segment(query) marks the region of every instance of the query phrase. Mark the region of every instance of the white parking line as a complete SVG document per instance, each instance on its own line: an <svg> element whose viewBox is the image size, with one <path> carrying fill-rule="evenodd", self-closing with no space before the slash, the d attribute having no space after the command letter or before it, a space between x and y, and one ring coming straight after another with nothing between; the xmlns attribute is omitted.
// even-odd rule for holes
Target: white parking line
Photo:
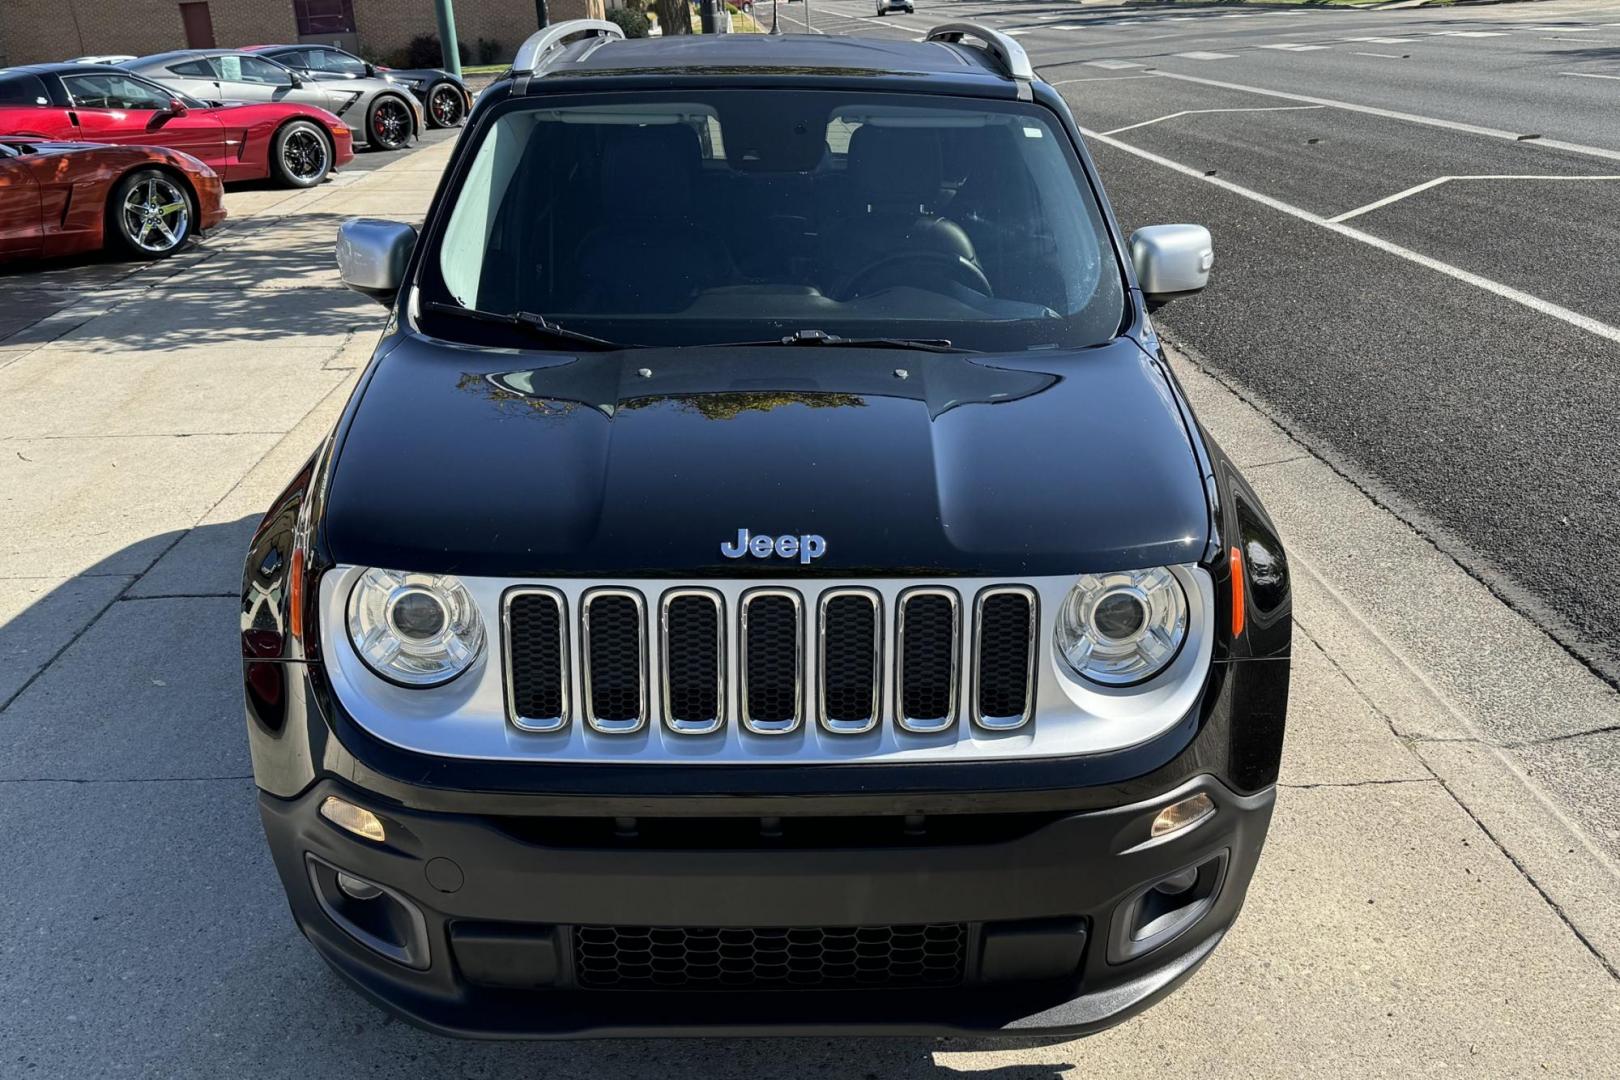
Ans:
<svg viewBox="0 0 1620 1080"><path fill-rule="evenodd" d="M1299 52L1323 50L1330 46L1290 43L1260 45L1258 48Z"/></svg>
<svg viewBox="0 0 1620 1080"><path fill-rule="evenodd" d="M1411 196L1449 182L1462 180L1509 181L1533 180L1544 181L1620 181L1620 175L1588 175L1584 176L1516 174L1476 174L1470 175L1442 176L1346 212L1327 219L1330 223L1342 222L1405 199Z"/></svg>
<svg viewBox="0 0 1620 1080"><path fill-rule="evenodd" d="M1162 77L1157 73L1146 73L1134 75L1102 76L1076 78L1049 82L1048 85L1056 87L1077 83L1085 83L1105 81L1123 81L1141 79L1152 79Z"/></svg>
<svg viewBox="0 0 1620 1080"><path fill-rule="evenodd" d="M1235 54L1224 53L1209 51L1192 51L1173 54L1177 57L1201 61L1230 59L1235 58Z"/></svg>
<svg viewBox="0 0 1620 1080"><path fill-rule="evenodd" d="M1210 184L1293 217L1419 265L1615 343L1620 343L1620 329L1523 291L1433 258L1347 225L1329 220L1317 214L1187 165L1162 157L1102 133L1082 128L1082 133L1087 137L1199 181Z"/></svg>
<svg viewBox="0 0 1620 1080"><path fill-rule="evenodd" d="M1603 79L1620 80L1620 75L1614 75L1594 73L1578 72L1559 72L1561 76L1581 77Z"/></svg>
<svg viewBox="0 0 1620 1080"><path fill-rule="evenodd" d="M1319 105L1504 140L1518 142L1523 134L1443 119L1319 97L1290 93L1166 71L1159 73L1162 77L1287 100ZM1582 155L1620 161L1620 151L1541 137L1534 142L1537 147L1550 147Z"/></svg>
<svg viewBox="0 0 1620 1080"><path fill-rule="evenodd" d="M1307 111L1324 108L1322 106L1284 106L1280 107L1236 108L1216 108L1184 110L1103 132L1106 135L1114 135L1184 116L1218 113L1235 113L1293 111Z"/></svg>
<svg viewBox="0 0 1620 1080"><path fill-rule="evenodd" d="M1111 70L1120 70L1144 67L1142 63L1120 60L1096 60L1084 62L1086 66L1091 66Z"/></svg>
<svg viewBox="0 0 1620 1080"><path fill-rule="evenodd" d="M1387 37L1370 36L1372 37L1355 37L1343 39L1348 42L1383 44L1403 44L1417 42L1417 38Z"/></svg>
<svg viewBox="0 0 1620 1080"><path fill-rule="evenodd" d="M1375 52L1365 52L1357 51L1352 54L1356 55L1381 58L1399 59L1403 59L1406 57L1396 54L1387 54Z"/></svg>

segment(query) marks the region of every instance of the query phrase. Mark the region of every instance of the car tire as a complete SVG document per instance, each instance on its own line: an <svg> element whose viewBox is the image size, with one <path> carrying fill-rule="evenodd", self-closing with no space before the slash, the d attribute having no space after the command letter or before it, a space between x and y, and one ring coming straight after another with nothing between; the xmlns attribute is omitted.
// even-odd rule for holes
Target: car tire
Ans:
<svg viewBox="0 0 1620 1080"><path fill-rule="evenodd" d="M412 108L402 99L394 94L380 95L372 104L368 112L366 133L368 145L373 149L387 151L399 150L407 145L413 132Z"/></svg>
<svg viewBox="0 0 1620 1080"><path fill-rule="evenodd" d="M430 125L436 128L449 128L458 126L466 116L465 100L459 88L451 82L442 81L429 87L426 97L426 113Z"/></svg>
<svg viewBox="0 0 1620 1080"><path fill-rule="evenodd" d="M331 171L333 159L333 144L330 136L316 123L306 120L294 120L281 128L272 140L271 167L273 177L282 185L298 188L310 188L322 182Z"/></svg>
<svg viewBox="0 0 1620 1080"><path fill-rule="evenodd" d="M164 258L183 249L193 239L197 215L196 202L187 185L173 174L158 168L140 168L118 180L108 201L106 233L109 245L137 259L152 260Z"/></svg>

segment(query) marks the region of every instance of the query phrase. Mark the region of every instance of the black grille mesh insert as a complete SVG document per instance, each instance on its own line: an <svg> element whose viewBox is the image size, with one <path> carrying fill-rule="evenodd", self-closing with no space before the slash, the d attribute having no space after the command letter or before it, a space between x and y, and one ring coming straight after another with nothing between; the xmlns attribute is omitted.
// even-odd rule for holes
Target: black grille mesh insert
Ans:
<svg viewBox="0 0 1620 1080"><path fill-rule="evenodd" d="M901 644L901 713L907 718L920 721L941 721L950 716L956 648L955 629L955 606L948 597L936 594L923 594L905 598L903 616L903 640Z"/></svg>
<svg viewBox="0 0 1620 1080"><path fill-rule="evenodd" d="M558 600L551 595L528 593L515 596L510 601L509 614L512 696L512 707L516 716L528 720L553 720L564 716L564 688L562 628L563 620Z"/></svg>
<svg viewBox="0 0 1620 1080"><path fill-rule="evenodd" d="M799 710L800 640L797 605L787 596L765 595L751 598L747 608L745 652L747 707L750 720L770 723L781 723L796 718Z"/></svg>
<svg viewBox="0 0 1620 1080"><path fill-rule="evenodd" d="M641 683L643 636L637 602L627 596L610 594L589 598L588 621L589 645L589 687L591 712L596 719L609 722L629 722L642 716Z"/></svg>
<svg viewBox="0 0 1620 1080"><path fill-rule="evenodd" d="M582 987L636 989L675 987L724 990L891 988L951 986L962 980L967 936L964 923L857 927L715 928L622 926L577 926L573 935L576 979Z"/></svg>
<svg viewBox="0 0 1620 1080"><path fill-rule="evenodd" d="M822 693L826 717L830 721L854 724L870 721L875 714L878 677L875 654L877 643L876 618L877 605L870 596L840 595L828 600L824 608Z"/></svg>
<svg viewBox="0 0 1620 1080"><path fill-rule="evenodd" d="M1031 599L1023 594L999 593L985 598L981 606L980 615L977 692L979 714L984 717L1001 718L1021 716L1026 710L1030 663L1030 641Z"/></svg>
<svg viewBox="0 0 1620 1080"><path fill-rule="evenodd" d="M667 686L670 720L698 723L714 720L719 715L720 703L718 684L720 673L720 621L718 604L712 597L681 595L669 600L666 613Z"/></svg>

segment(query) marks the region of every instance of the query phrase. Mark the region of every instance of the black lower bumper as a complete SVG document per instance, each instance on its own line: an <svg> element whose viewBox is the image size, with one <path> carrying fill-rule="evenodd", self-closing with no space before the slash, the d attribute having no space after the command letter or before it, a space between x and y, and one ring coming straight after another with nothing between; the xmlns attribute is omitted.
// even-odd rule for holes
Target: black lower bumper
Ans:
<svg viewBox="0 0 1620 1080"><path fill-rule="evenodd" d="M1207 957L1238 913L1269 823L1274 792L1238 796L1212 777L1201 776L1153 800L1115 808L1018 820L1015 828L954 838L947 829L879 843L794 841L791 828L715 847L695 820L690 833L600 837L543 831L506 817L408 811L327 779L290 801L260 794L261 815L296 921L324 958L345 978L388 1009L423 1027L449 1034L486 1038L813 1033L1078 1036L1118 1023L1171 991ZM383 844L360 839L320 817L319 805L333 795L376 812L387 832ZM1160 809L1202 791L1216 812L1181 832L1151 839L1150 824ZM339 870L362 883L360 901L336 887ZM681 956L699 956L696 977Z"/></svg>

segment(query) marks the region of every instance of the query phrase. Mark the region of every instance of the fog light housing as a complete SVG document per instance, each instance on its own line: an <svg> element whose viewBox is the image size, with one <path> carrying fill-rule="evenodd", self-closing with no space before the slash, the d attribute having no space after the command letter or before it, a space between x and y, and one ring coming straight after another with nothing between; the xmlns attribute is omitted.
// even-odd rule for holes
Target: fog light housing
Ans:
<svg viewBox="0 0 1620 1080"><path fill-rule="evenodd" d="M1209 795L1201 792L1165 807L1155 816L1150 827L1150 837L1158 838L1193 826L1215 813L1215 806Z"/></svg>
<svg viewBox="0 0 1620 1080"><path fill-rule="evenodd" d="M374 842L381 843L385 841L386 835L382 821L372 812L335 796L327 796L320 805L319 812L322 817L353 834Z"/></svg>
<svg viewBox="0 0 1620 1080"><path fill-rule="evenodd" d="M338 872L336 878L337 886L346 896L358 901L365 901L374 899L382 895L382 889L371 883L342 872Z"/></svg>

